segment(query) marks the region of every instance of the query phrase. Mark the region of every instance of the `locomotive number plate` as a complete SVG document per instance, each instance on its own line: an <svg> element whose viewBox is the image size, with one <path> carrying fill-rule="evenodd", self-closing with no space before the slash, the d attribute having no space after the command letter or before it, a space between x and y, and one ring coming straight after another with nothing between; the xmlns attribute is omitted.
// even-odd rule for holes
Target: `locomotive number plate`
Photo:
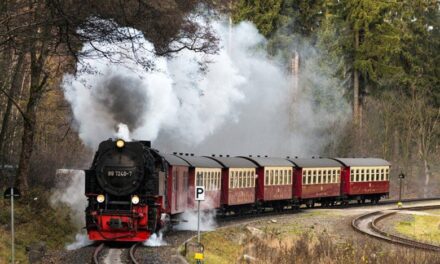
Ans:
<svg viewBox="0 0 440 264"><path fill-rule="evenodd" d="M129 177L133 176L134 172L134 169L108 169L106 174L107 174L108 177Z"/></svg>

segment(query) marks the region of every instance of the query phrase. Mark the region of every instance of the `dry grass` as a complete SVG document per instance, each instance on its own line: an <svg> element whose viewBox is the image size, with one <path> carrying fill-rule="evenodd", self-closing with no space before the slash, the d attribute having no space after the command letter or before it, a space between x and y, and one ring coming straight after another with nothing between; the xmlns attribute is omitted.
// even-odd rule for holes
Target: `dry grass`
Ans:
<svg viewBox="0 0 440 264"><path fill-rule="evenodd" d="M309 233L304 233L291 245L279 241L278 247L268 246L268 242L274 238L269 235L263 240L253 238L250 242L253 248L248 254L253 254L256 259L255 263L277 263L281 264L296 263L311 263L315 264L342 263L382 263L386 264L427 263L439 263L438 255L411 249L398 249L390 251L388 247L383 247L383 243L370 240L368 242L355 240L343 243L336 243L333 237L325 233L317 235Z"/></svg>
<svg viewBox="0 0 440 264"><path fill-rule="evenodd" d="M331 235L326 232L308 231L303 229L288 236L280 235L279 230L270 228L259 230L257 235L245 227L229 228L203 234L202 241L205 247L205 263L216 264L225 263L269 263L286 264L295 263L326 264L339 263L343 264L374 263L392 264L427 263L440 263L438 255L418 250L389 246L382 242L367 238L354 239L350 241L341 242L340 238ZM190 263L196 263L189 254L187 258Z"/></svg>

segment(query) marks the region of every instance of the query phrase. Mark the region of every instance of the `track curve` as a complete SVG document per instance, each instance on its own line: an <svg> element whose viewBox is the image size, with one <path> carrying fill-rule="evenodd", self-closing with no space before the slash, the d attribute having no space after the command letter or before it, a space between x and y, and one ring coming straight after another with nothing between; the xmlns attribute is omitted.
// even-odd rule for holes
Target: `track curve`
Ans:
<svg viewBox="0 0 440 264"><path fill-rule="evenodd" d="M141 244L142 243L136 243L134 244L130 247L129 254L130 259L131 263L135 264L139 264L140 263L136 258L135 254L137 249Z"/></svg>
<svg viewBox="0 0 440 264"><path fill-rule="evenodd" d="M140 263L136 257L136 251L141 244L142 243L135 243L127 250L126 246L110 247L104 243L99 243L94 251L92 260L93 264L108 263L125 263L138 264ZM108 251L108 253L104 255L104 251ZM112 256L112 251L118 251L114 253Z"/></svg>
<svg viewBox="0 0 440 264"><path fill-rule="evenodd" d="M390 233L384 231L378 228L378 223L382 220L397 213L398 211L403 210L422 210L439 209L440 205L428 205L430 206L425 206L409 207L389 210L377 211L370 213L365 214L355 218L352 222L352 227L357 231L361 233L369 235L369 236L384 240L388 242L405 246L415 248L432 251L440 252L440 246L409 239L394 235Z"/></svg>

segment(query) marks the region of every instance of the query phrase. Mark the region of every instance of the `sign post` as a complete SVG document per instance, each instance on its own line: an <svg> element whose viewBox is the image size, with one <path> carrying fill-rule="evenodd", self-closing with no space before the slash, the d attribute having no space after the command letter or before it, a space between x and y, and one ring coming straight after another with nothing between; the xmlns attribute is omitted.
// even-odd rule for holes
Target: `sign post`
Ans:
<svg viewBox="0 0 440 264"><path fill-rule="evenodd" d="M405 176L402 171L399 175L399 200L398 204L400 208L402 205L402 182L405 177Z"/></svg>
<svg viewBox="0 0 440 264"><path fill-rule="evenodd" d="M11 259L11 263L14 264L15 262L15 247L14 220L14 198L18 198L20 197L20 193L19 190L14 188L15 187L9 187L4 193L4 198L7 199L9 198L11 202L11 254L12 252Z"/></svg>
<svg viewBox="0 0 440 264"><path fill-rule="evenodd" d="M197 225L198 239L198 243L200 243L200 202L205 200L205 190L204 186L196 186L195 191L195 199L198 203L198 221Z"/></svg>
<svg viewBox="0 0 440 264"><path fill-rule="evenodd" d="M197 229L198 237L197 242L198 240L198 244L200 247L200 240L201 242L200 233L200 202L205 200L205 190L204 186L196 186L195 189L195 200L197 201L198 205L198 216ZM203 259L203 252L201 253L196 253L195 257L197 261L197 263L201 263L201 262Z"/></svg>

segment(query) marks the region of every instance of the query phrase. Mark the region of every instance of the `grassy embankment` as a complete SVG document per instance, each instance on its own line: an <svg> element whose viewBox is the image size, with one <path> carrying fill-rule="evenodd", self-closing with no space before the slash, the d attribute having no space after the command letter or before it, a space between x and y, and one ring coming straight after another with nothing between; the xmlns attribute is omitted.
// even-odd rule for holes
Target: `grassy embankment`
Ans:
<svg viewBox="0 0 440 264"><path fill-rule="evenodd" d="M68 211L62 208L53 209L48 202L49 194L44 191L33 190L26 196L15 202L15 227L16 261L20 263L27 263L26 250L26 246L39 242L44 242L46 246L47 250L60 249L64 247L66 243L72 241L76 229L71 223ZM10 261L11 251L10 212L10 202L2 198L0 202L0 263L7 263Z"/></svg>
<svg viewBox="0 0 440 264"><path fill-rule="evenodd" d="M440 210L428 210L428 211L417 213L411 216L411 219L408 221L401 221L396 223L395 228L398 234L414 239L430 243L436 244L440 244Z"/></svg>
<svg viewBox="0 0 440 264"><path fill-rule="evenodd" d="M320 215L316 218L316 213L302 215L297 221L261 222L244 226L225 228L202 234L202 242L205 247L205 263L213 264L246 263L315 263L319 264L330 263L375 263L398 264L414 263L414 259L418 259L417 263L436 263L437 255L415 250L393 247L376 240L361 236L349 230L345 237L334 231L325 231L329 226L322 222L315 224L316 219L332 219L329 225L333 225L335 220L342 219L342 215L333 215L327 212L325 216ZM187 259L190 263L194 263L193 254L188 254ZM349 231L354 233L351 237Z"/></svg>

